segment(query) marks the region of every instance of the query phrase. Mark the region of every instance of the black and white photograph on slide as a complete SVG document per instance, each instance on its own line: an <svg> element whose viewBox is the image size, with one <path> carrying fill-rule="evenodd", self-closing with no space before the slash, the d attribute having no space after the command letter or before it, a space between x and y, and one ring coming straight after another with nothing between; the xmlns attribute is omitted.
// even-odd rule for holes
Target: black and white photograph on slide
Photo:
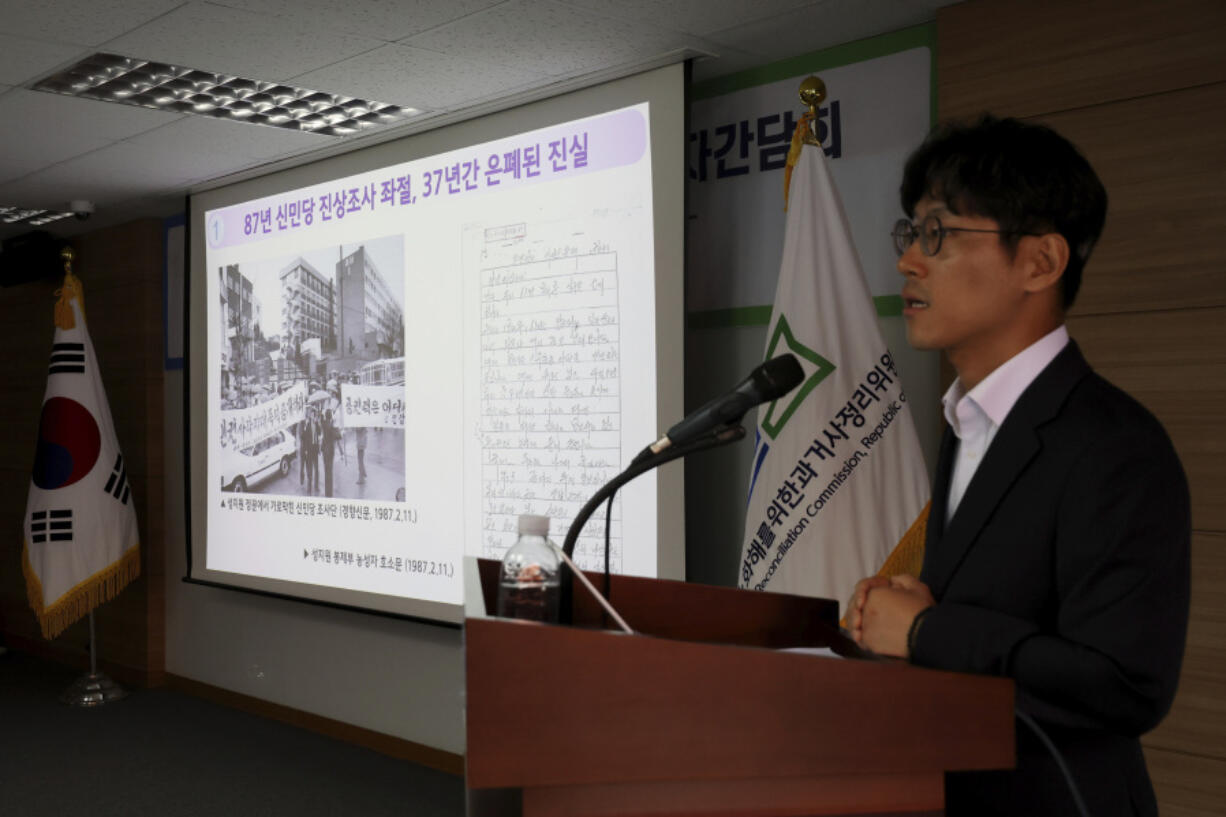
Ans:
<svg viewBox="0 0 1226 817"><path fill-rule="evenodd" d="M404 501L405 487L404 244L401 234L350 244L317 248L291 256L222 266L216 270L221 294L220 395L219 411L221 486L224 491L382 501Z"/></svg>

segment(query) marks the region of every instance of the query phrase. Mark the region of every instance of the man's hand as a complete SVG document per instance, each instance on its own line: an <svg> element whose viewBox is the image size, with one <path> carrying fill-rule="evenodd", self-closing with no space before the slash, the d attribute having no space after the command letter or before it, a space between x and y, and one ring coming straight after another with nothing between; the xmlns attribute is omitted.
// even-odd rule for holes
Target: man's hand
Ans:
<svg viewBox="0 0 1226 817"><path fill-rule="evenodd" d="M857 643L878 654L906 658L908 654L907 635L915 616L924 609L934 605L935 601L928 587L913 576L903 574L892 577L883 585L876 582L864 592L866 597L861 604L858 619L859 627L854 631ZM861 586L857 584L857 595Z"/></svg>
<svg viewBox="0 0 1226 817"><path fill-rule="evenodd" d="M852 637L857 643L861 643L862 631L862 615L864 604L871 589L879 587L888 587L890 583L889 578L878 576L872 576L861 580L856 584L853 594L847 605L844 615L844 625Z"/></svg>

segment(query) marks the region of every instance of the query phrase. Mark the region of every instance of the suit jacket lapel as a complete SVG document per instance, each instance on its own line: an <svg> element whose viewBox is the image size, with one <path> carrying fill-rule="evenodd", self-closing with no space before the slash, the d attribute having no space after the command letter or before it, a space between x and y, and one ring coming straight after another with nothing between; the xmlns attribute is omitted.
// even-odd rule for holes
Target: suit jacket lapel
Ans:
<svg viewBox="0 0 1226 817"><path fill-rule="evenodd" d="M942 436L931 496L931 505L925 531L925 543L939 543L944 534L947 513L949 489L958 440L949 426L945 425ZM925 545L921 579L932 584L927 577L933 568L933 554L940 549Z"/></svg>
<svg viewBox="0 0 1226 817"><path fill-rule="evenodd" d="M1075 342L1071 341L1026 389L1010 411L991 444L948 525L936 528L937 538L932 538L934 519L940 510L938 525L943 524L956 442L953 433L947 429L939 460L922 575L936 598L940 599L973 543L1020 474L1042 449L1037 429L1057 416L1071 390L1090 370Z"/></svg>

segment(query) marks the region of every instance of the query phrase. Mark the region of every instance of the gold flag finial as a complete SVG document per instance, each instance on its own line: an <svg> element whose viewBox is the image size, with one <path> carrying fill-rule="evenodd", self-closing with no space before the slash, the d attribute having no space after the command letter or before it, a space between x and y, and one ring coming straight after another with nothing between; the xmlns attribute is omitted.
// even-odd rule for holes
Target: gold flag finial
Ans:
<svg viewBox="0 0 1226 817"><path fill-rule="evenodd" d="M818 116L818 107L826 98L826 87L823 81L815 76L808 76L799 86L799 97L809 110L802 115L796 125L786 162L784 178L784 210L787 208L792 170L800 158L802 145L810 145L820 148L821 144L814 131Z"/></svg>
<svg viewBox="0 0 1226 817"><path fill-rule="evenodd" d="M75 257L74 250L69 246L64 246L59 253L63 262L65 275L62 286L55 293L59 298L56 304L54 312L54 318L56 326L62 329L71 329L75 327L75 319L71 306L72 299L76 298L83 318L84 317L83 292L79 279L75 277L72 271L72 264Z"/></svg>
<svg viewBox="0 0 1226 817"><path fill-rule="evenodd" d="M815 145L821 145L814 131L818 115L817 109L826 98L827 94L825 83L817 76L808 76L801 84L799 88L799 96L802 103L808 107L809 120L804 137L804 144Z"/></svg>

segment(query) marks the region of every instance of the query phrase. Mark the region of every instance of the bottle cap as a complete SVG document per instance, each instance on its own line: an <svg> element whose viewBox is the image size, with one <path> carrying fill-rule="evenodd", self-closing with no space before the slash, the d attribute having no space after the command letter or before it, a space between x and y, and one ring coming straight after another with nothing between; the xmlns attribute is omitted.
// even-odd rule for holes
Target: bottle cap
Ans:
<svg viewBox="0 0 1226 817"><path fill-rule="evenodd" d="M519 534L547 536L549 531L549 516L526 514L521 514L518 518L518 530Z"/></svg>

